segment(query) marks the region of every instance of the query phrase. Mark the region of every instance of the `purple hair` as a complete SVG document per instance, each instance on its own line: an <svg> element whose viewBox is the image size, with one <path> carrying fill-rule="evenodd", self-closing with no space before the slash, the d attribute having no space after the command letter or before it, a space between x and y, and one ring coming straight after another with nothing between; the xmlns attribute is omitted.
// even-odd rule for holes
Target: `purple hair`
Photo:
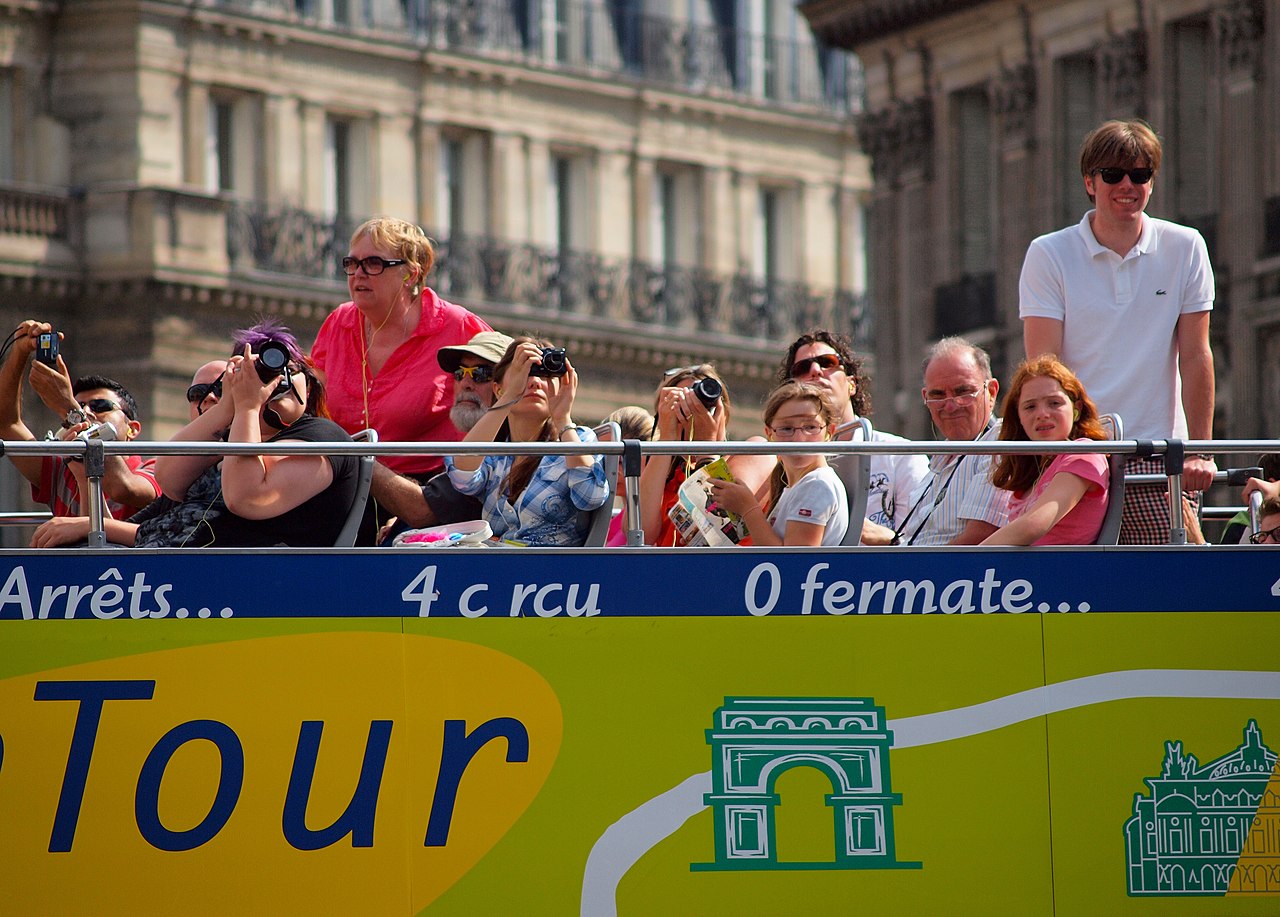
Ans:
<svg viewBox="0 0 1280 917"><path fill-rule="evenodd" d="M234 348L232 353L233 357L242 353L247 342L257 354L261 345L268 341L276 341L284 345L288 350L292 359L300 363L304 361L304 355L293 333L281 322L275 318L264 317L251 327L238 330L233 334Z"/></svg>

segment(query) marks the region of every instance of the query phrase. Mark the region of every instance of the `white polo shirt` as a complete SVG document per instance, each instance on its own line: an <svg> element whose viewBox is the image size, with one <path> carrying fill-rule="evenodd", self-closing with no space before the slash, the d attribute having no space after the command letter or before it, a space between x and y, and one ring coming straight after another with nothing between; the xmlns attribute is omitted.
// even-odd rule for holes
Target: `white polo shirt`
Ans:
<svg viewBox="0 0 1280 917"><path fill-rule="evenodd" d="M1077 374L1102 413L1115 412L1123 418L1125 437L1145 439L1187 436L1177 361L1176 325L1180 315L1211 310L1216 291L1205 242L1197 230L1144 215L1141 237L1124 258L1097 242L1090 225L1091 210L1079 224L1034 239L1027 252L1020 280L1020 318L1045 317L1063 321L1063 346L1059 358Z"/></svg>

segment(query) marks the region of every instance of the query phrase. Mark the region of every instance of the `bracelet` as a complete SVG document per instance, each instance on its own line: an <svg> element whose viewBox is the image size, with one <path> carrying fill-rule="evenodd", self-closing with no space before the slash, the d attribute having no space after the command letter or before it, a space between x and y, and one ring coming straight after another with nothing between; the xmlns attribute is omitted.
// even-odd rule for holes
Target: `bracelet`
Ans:
<svg viewBox="0 0 1280 917"><path fill-rule="evenodd" d="M570 423L561 428L558 433L557 436L558 439L563 437L564 432L572 430L576 431L578 425Z"/></svg>
<svg viewBox="0 0 1280 917"><path fill-rule="evenodd" d="M1205 461L1212 462L1215 460L1211 454L1201 453L1196 454L1192 454L1188 457Z"/></svg>

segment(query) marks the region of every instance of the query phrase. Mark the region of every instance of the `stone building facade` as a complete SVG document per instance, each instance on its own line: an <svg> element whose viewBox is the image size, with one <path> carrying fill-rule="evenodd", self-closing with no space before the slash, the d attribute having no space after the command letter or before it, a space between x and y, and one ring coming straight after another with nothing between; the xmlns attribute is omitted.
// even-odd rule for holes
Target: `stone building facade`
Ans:
<svg viewBox="0 0 1280 917"><path fill-rule="evenodd" d="M858 133L873 164L874 188L867 212L870 286L880 398L877 421L921 437L929 420L919 401L920 360L928 343L945 334L964 333L990 348L1003 379L1022 356L1017 283L1026 246L1035 236L1077 222L1090 206L1079 174L1079 146L1087 131L1109 117L1144 117L1159 131L1166 156L1147 212L1199 228L1208 241L1219 292L1211 324L1218 383L1216 436L1238 438L1275 437L1280 430L1280 375L1259 370L1280 358L1280 96L1280 1L1267 0L812 0L799 5L820 40L856 51L865 65L867 106Z"/></svg>
<svg viewBox="0 0 1280 917"><path fill-rule="evenodd" d="M593 421L621 403L648 403L665 367L714 359L735 389L739 432L758 432L758 405L789 334L814 324L831 325L865 340L861 207L871 174L858 149L853 115L860 109L861 75L852 54L820 48L792 6L761 0L467 0L0 0L0 326L39 316L67 333L63 349L74 373L97 371L126 382L144 408L145 438L166 439L187 417L183 394L195 366L226 351L229 332L265 314L280 316L308 343L329 311L347 297L337 265L353 227L369 215L390 214L419 222L439 244L439 263L428 284L506 331L535 330L568 347L582 377L580 416ZM32 428L53 422L33 405ZM22 493L9 474L5 504Z"/></svg>

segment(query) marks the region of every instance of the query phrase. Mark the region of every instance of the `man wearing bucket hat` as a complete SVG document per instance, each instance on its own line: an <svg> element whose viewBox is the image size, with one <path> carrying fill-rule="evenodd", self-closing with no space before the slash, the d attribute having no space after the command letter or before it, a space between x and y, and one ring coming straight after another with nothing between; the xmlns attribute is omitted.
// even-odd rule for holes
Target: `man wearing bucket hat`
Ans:
<svg viewBox="0 0 1280 917"><path fill-rule="evenodd" d="M396 473L380 463L375 463L370 494L379 504L398 518L398 523L380 539L387 544L394 533L407 528L421 528L480 519L481 501L456 492L445 473L438 475L423 484ZM494 402L492 370L512 342L512 338L497 331L484 331L475 335L465 344L440 348L436 355L440 367L454 378L454 399L449 418L461 434L467 433Z"/></svg>

